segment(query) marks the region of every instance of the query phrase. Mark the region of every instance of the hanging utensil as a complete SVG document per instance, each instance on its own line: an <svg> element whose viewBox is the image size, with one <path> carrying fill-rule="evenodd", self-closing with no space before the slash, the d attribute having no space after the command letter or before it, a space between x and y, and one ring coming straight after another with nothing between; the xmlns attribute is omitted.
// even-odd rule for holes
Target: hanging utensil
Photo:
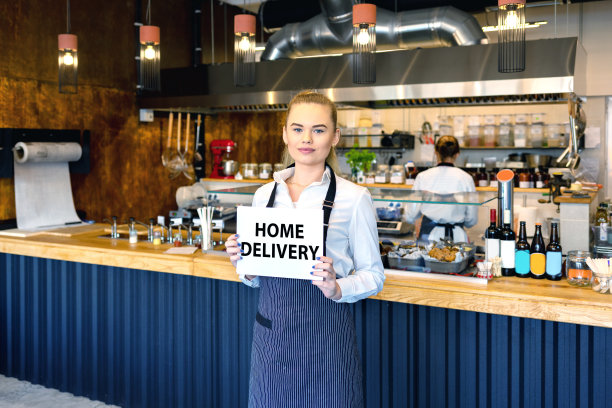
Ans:
<svg viewBox="0 0 612 408"><path fill-rule="evenodd" d="M162 153L161 160L162 158L162 165L166 168L169 162L172 157L171 141L172 137L173 119L174 116L172 112L170 112L168 122L169 122L168 127L168 132L167 143L165 148Z"/></svg>
<svg viewBox="0 0 612 408"><path fill-rule="evenodd" d="M199 162L203 160L203 159L198 149L199 149L200 128L201 122L201 116L202 115L198 114L197 118L196 139L194 149L194 160L195 162Z"/></svg>
<svg viewBox="0 0 612 408"><path fill-rule="evenodd" d="M179 155L181 140L181 113L179 112L177 120L178 124L177 125L177 149L173 153L171 159L170 159L167 167L170 171L170 178L174 178L178 176L182 171L184 166L183 161Z"/></svg>
<svg viewBox="0 0 612 408"><path fill-rule="evenodd" d="M187 122L185 132L185 150L179 153L183 162L183 175L192 181L195 177L195 171L193 167L192 160L189 154L189 140L190 118L190 112L187 115Z"/></svg>

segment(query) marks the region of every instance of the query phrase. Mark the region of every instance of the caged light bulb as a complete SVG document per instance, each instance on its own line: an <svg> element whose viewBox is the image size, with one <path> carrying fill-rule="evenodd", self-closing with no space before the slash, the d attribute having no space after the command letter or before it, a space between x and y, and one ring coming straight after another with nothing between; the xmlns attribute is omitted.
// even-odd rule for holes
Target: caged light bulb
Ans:
<svg viewBox="0 0 612 408"><path fill-rule="evenodd" d="M155 51L152 45L148 45L145 50L144 55L147 60L153 60L155 57Z"/></svg>
<svg viewBox="0 0 612 408"><path fill-rule="evenodd" d="M243 35L240 40L239 45L240 50L244 51L248 51L249 50L251 46L250 44L250 40L248 35Z"/></svg>
<svg viewBox="0 0 612 408"><path fill-rule="evenodd" d="M359 33L357 36L357 40L360 45L367 45L370 40L370 36L368 33L368 29L366 28L361 28Z"/></svg>
<svg viewBox="0 0 612 408"><path fill-rule="evenodd" d="M70 66L74 64L74 59L71 53L69 52L67 52L63 57L63 61L64 65Z"/></svg>
<svg viewBox="0 0 612 408"><path fill-rule="evenodd" d="M506 28L513 29L511 28L516 28L519 26L520 22L519 16L515 10L509 10L507 14L505 24Z"/></svg>

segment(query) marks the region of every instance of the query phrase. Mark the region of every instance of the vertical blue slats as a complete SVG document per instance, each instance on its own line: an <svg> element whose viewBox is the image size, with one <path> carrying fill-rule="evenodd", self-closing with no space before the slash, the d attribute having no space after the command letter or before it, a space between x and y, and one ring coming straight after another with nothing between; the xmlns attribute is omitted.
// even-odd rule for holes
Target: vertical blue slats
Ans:
<svg viewBox="0 0 612 408"><path fill-rule="evenodd" d="M186 276L0 254L0 373L126 407L204 407L245 407L247 403L252 326L259 292L240 284ZM365 396L368 407L610 407L610 398L604 392L612 375L612 329L551 322L371 300L352 305L364 370Z"/></svg>

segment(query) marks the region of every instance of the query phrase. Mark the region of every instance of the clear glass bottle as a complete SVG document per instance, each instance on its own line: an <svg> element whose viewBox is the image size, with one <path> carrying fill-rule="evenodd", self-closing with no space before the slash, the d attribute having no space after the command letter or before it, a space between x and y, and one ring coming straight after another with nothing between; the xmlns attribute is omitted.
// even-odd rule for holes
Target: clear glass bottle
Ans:
<svg viewBox="0 0 612 408"><path fill-rule="evenodd" d="M130 244L134 244L138 242L138 238L137 231L135 225L135 220L132 216L129 219L129 242Z"/></svg>

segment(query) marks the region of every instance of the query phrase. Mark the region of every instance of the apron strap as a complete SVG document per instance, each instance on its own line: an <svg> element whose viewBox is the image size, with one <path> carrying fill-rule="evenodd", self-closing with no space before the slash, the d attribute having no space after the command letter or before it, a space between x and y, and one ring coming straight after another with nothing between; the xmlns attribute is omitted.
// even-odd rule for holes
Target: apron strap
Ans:
<svg viewBox="0 0 612 408"><path fill-rule="evenodd" d="M419 235L421 238L423 234L429 235L433 229L437 226L444 227L445 231L444 234L444 238L454 241L454 227L456 226L464 228L464 223L454 223L456 224L448 223L438 223L432 220L428 217L424 215L423 217L421 229Z"/></svg>
<svg viewBox="0 0 612 408"><path fill-rule="evenodd" d="M323 223L323 255L326 256L326 241L329 223L330 218L332 209L334 204L336 192L336 179L335 174L332 168L326 163L326 167L330 169L330 184L327 191L326 195L323 201L323 216L324 214ZM278 183L279 182L275 182L274 186L268 201L266 207L271 208L274 206L275 197L277 189ZM286 168L294 167L295 165L294 163Z"/></svg>

